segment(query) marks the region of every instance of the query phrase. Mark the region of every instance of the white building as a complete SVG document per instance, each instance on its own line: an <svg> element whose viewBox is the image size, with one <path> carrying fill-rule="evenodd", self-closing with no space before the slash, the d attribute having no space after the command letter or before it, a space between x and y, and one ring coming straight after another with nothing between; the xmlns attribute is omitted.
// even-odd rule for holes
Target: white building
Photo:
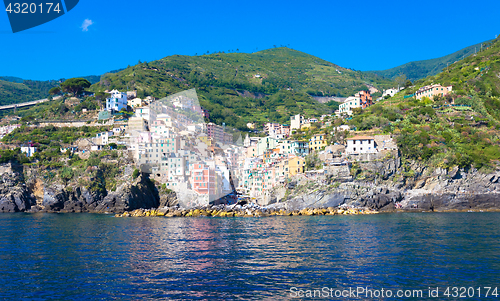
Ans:
<svg viewBox="0 0 500 301"><path fill-rule="evenodd" d="M301 128L301 127L304 122L304 117L299 114L297 115L291 116L290 125L290 131L292 131L295 129L297 130Z"/></svg>
<svg viewBox="0 0 500 301"><path fill-rule="evenodd" d="M338 127L333 128L337 131L348 131L350 130L350 126L348 125L341 125Z"/></svg>
<svg viewBox="0 0 500 301"><path fill-rule="evenodd" d="M148 121L149 124L152 124L154 120L155 121L157 116L156 111L148 107L139 107L135 108L135 115L136 117L140 117L147 121Z"/></svg>
<svg viewBox="0 0 500 301"><path fill-rule="evenodd" d="M98 151L102 150L103 146L101 145L92 145L91 147L91 151Z"/></svg>
<svg viewBox="0 0 500 301"><path fill-rule="evenodd" d="M383 93L382 97L384 97L388 95L388 96L393 97L398 91L397 89L391 88L393 89L388 89L383 91Z"/></svg>
<svg viewBox="0 0 500 301"><path fill-rule="evenodd" d="M132 108L134 108L142 106L142 99L138 98L136 98L128 100L128 105Z"/></svg>
<svg viewBox="0 0 500 301"><path fill-rule="evenodd" d="M181 95L172 99L172 104L173 104L175 108L188 109L192 109L193 105L193 103L192 99L189 98Z"/></svg>
<svg viewBox="0 0 500 301"><path fill-rule="evenodd" d="M119 92L118 90L113 90L109 93L111 93L111 97L106 99L106 110L109 111L119 111L127 108L127 93L123 92Z"/></svg>
<svg viewBox="0 0 500 301"><path fill-rule="evenodd" d="M102 145L106 145L109 144L109 137L113 136L114 135L113 131L105 131L107 132L102 132L97 134L96 137L96 144Z"/></svg>
<svg viewBox="0 0 500 301"><path fill-rule="evenodd" d="M346 154L348 155L357 154L372 153L376 153L377 151L376 144L374 138L369 136L354 136L356 137L346 139L347 143L346 150Z"/></svg>
<svg viewBox="0 0 500 301"><path fill-rule="evenodd" d="M37 150L37 148L36 147L32 147L28 146L26 147L21 147L21 152L26 154L29 157L33 156L33 155Z"/></svg>
<svg viewBox="0 0 500 301"><path fill-rule="evenodd" d="M350 95L341 105L340 103L339 110L340 114L343 114L352 115L352 109L362 107L361 103L361 99L359 97L351 96Z"/></svg>

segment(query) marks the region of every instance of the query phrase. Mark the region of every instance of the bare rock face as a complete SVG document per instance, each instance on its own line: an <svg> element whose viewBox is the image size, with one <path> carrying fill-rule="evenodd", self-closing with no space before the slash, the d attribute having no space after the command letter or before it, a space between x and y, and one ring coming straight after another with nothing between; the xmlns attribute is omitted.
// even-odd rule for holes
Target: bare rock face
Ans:
<svg viewBox="0 0 500 301"><path fill-rule="evenodd" d="M149 179L141 175L132 183L127 182L123 184L114 192L109 193L95 208L95 212L103 213L107 212L112 213L121 213L141 208L147 209L158 208L160 204L160 198L157 190L153 183L149 181Z"/></svg>
<svg viewBox="0 0 500 301"><path fill-rule="evenodd" d="M25 188L21 187L11 187L5 191L5 187L0 188L0 189L0 212L23 212L29 210L35 203L34 199L30 197Z"/></svg>
<svg viewBox="0 0 500 301"><path fill-rule="evenodd" d="M377 188L370 191L366 194L360 197L359 200L361 207L369 208L370 209L380 211L393 211L395 208L395 203L401 201L403 197L400 191L395 191L385 188Z"/></svg>
<svg viewBox="0 0 500 301"><path fill-rule="evenodd" d="M437 169L430 175L415 182L416 184L405 193L407 194L401 203L402 209L407 210L432 211L457 211L480 210L496 210L500 209L500 170L489 174L483 174L474 169L470 170L461 170L457 167L450 170Z"/></svg>
<svg viewBox="0 0 500 301"><path fill-rule="evenodd" d="M160 208L167 207L174 207L180 204L177 198L177 194L174 192L172 191L168 193L161 193L160 196L160 201L159 206Z"/></svg>
<svg viewBox="0 0 500 301"><path fill-rule="evenodd" d="M23 181L23 176L22 171L18 165L6 164L0 167L0 212L23 212L29 210L35 203L35 199L29 194Z"/></svg>
<svg viewBox="0 0 500 301"><path fill-rule="evenodd" d="M158 208L160 201L158 191L152 182L146 177L141 175L134 181L126 181L117 188L116 191L108 191L103 194L102 191L92 191L85 187L74 186L72 185L49 184L37 181L31 185L32 198L35 199L31 207L19 210L19 211L40 212L79 212L102 213L121 213L141 208L147 209L154 208ZM176 198L173 195L171 202Z"/></svg>

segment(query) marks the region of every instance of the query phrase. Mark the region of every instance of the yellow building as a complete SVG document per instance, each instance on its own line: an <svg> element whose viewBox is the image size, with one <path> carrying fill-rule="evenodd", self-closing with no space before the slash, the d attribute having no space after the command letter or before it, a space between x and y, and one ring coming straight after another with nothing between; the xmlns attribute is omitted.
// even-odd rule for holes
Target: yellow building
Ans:
<svg viewBox="0 0 500 301"><path fill-rule="evenodd" d="M309 152L322 150L322 148L327 146L327 142L326 135L324 134L316 134L310 139L309 144Z"/></svg>
<svg viewBox="0 0 500 301"><path fill-rule="evenodd" d="M246 157L249 158L256 157L258 156L257 147L256 145L252 145L248 147L247 148L246 153Z"/></svg>
<svg viewBox="0 0 500 301"><path fill-rule="evenodd" d="M212 139L206 135L205 134L201 134L198 138L201 142L205 143L207 146L211 146L212 144Z"/></svg>
<svg viewBox="0 0 500 301"><path fill-rule="evenodd" d="M304 173L305 164L305 160L303 157L297 156L293 156L295 157L290 157L288 160L288 174L289 176L293 176L300 173Z"/></svg>
<svg viewBox="0 0 500 301"><path fill-rule="evenodd" d="M452 91L452 86L448 86L446 87L439 85L441 84L437 84L435 85L431 85L420 88L415 94L416 99L420 100L424 97L427 97L432 99L434 96L442 96L446 95L450 92Z"/></svg>
<svg viewBox="0 0 500 301"><path fill-rule="evenodd" d="M311 123L305 123L301 125L300 129L303 130L309 129L311 127Z"/></svg>

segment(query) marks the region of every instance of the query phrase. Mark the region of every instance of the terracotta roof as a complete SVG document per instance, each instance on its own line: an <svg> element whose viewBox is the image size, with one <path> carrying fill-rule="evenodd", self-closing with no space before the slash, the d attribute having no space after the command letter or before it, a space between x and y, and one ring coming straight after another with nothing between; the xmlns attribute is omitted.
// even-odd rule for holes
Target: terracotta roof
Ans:
<svg viewBox="0 0 500 301"><path fill-rule="evenodd" d="M356 136L354 137L345 139L348 140L374 140L374 138L369 136Z"/></svg>

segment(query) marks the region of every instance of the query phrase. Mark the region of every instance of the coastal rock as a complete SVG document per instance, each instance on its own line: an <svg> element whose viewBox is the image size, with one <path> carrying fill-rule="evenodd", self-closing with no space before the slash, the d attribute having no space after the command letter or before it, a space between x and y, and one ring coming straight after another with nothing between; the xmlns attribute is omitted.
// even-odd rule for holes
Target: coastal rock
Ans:
<svg viewBox="0 0 500 301"><path fill-rule="evenodd" d="M173 191L170 191L166 193L160 193L159 207L161 208L164 207L171 207L178 206L179 204L179 202L177 198L177 194Z"/></svg>
<svg viewBox="0 0 500 301"><path fill-rule="evenodd" d="M358 207L365 207L373 210L382 211L393 211L395 207L394 204L402 200L402 196L401 192L397 191L390 191L385 188L377 188L379 189L372 190L367 194L361 197L360 198Z"/></svg>
<svg viewBox="0 0 500 301"><path fill-rule="evenodd" d="M149 209L150 208L158 208L160 202L160 198L158 194L158 191L152 182L147 177L141 175L132 183L127 182L123 184L114 192L112 192L106 196L103 200L95 209L96 212L102 213L106 212L115 213L120 213L125 211L129 211L141 208Z"/></svg>
<svg viewBox="0 0 500 301"><path fill-rule="evenodd" d="M8 163L10 164L4 164L0 166L0 212L23 212L28 210L35 204L35 200L29 193L24 182L22 170L20 166Z"/></svg>
<svg viewBox="0 0 500 301"><path fill-rule="evenodd" d="M28 210L35 204L35 199L31 198L25 189L19 187L15 187L6 192L1 188L0 197L0 212L24 212Z"/></svg>

